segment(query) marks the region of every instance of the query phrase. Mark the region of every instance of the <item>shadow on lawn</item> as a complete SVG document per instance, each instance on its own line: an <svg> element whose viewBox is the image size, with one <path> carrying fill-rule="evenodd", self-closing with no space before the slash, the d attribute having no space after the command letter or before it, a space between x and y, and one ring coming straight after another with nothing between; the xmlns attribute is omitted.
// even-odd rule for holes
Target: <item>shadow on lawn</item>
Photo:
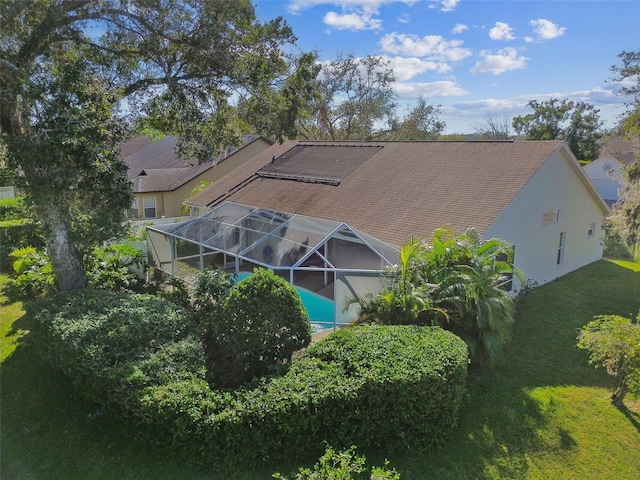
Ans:
<svg viewBox="0 0 640 480"><path fill-rule="evenodd" d="M114 478L123 479L156 478L160 479L205 478L205 475L191 475L186 470L183 462L166 458L166 453L160 454L135 442L135 426L124 425L108 413L105 414L90 402L84 401L77 393L65 375L39 361L34 346L29 343L30 318L24 316L14 322L7 336L19 337L16 348L1 364L2 374L0 378L1 439L2 447L1 456L2 478L21 479L88 479L97 480Z"/></svg>
<svg viewBox="0 0 640 480"><path fill-rule="evenodd" d="M621 413L625 416L636 429L640 434L640 414L637 413L630 410L626 406L616 406Z"/></svg>
<svg viewBox="0 0 640 480"><path fill-rule="evenodd" d="M549 448L548 439L543 440L539 432L552 430L554 444L560 450L570 450L576 448L576 441L568 430L550 424L550 413L554 405L545 404L530 393L539 388L568 385L598 387L613 391L616 381L602 370L589 365L587 353L576 347L578 330L596 315L607 314L636 315L640 307L640 274L604 260L595 263L538 288L520 298L512 341L505 350L505 361L495 368L471 367L469 373L469 397L461 414L460 425L453 439L438 451L392 463L402 474L403 480L426 478L453 479L523 478L529 469L527 457ZM638 429L638 415L632 412L623 413Z"/></svg>

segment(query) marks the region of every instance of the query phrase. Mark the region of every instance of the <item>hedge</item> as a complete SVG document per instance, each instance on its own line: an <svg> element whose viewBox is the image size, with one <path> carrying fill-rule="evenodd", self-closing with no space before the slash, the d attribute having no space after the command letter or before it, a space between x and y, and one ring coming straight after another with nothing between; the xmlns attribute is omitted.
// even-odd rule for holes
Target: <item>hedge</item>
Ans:
<svg viewBox="0 0 640 480"><path fill-rule="evenodd" d="M382 450L386 455L408 449L419 451L443 443L453 433L464 394L468 362L467 347L461 339L438 327L400 326L361 326L342 329L309 348L282 376L258 379L236 390L212 390L205 379L203 351L197 338L200 332L185 310L158 298L101 291L69 292L29 305L30 314L38 320L33 332L45 358L68 373L79 388L96 401L107 401L107 407L116 407L124 420L138 425L137 431L143 440L166 447L173 453L200 463L227 466L282 462L320 456L327 442L336 448L346 448L356 444L361 451Z"/></svg>
<svg viewBox="0 0 640 480"><path fill-rule="evenodd" d="M464 398L468 361L467 345L456 336L437 327L399 326L361 326L341 330L310 348L303 358L293 362L290 370L283 376L264 380L249 388L223 393L210 390L205 382L197 379L147 388L143 396L144 420L149 424L150 440L203 463L224 459L231 464L239 464L290 461L320 454L326 442L341 449L355 444L363 451L383 450L386 455L411 449L419 451L442 444L450 437L456 427L459 409Z"/></svg>
<svg viewBox="0 0 640 480"><path fill-rule="evenodd" d="M34 319L33 337L44 360L66 373L84 396L106 407L121 406L124 410L139 409L137 399L142 389L150 385L158 385L186 378L204 378L204 357L198 328L188 311L152 295L130 294L100 290L86 289L61 293L26 305L27 311Z"/></svg>

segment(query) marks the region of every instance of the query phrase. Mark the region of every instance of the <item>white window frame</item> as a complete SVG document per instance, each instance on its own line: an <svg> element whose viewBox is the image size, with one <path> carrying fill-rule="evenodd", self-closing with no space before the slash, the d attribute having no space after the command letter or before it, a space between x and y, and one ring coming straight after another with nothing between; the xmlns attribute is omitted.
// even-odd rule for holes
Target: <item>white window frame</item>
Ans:
<svg viewBox="0 0 640 480"><path fill-rule="evenodd" d="M157 218L156 196L143 196L143 202L144 218ZM150 215L152 209L154 215Z"/></svg>
<svg viewBox="0 0 640 480"><path fill-rule="evenodd" d="M596 223L595 222L591 224L587 232L587 237L589 238L594 236L595 232Z"/></svg>

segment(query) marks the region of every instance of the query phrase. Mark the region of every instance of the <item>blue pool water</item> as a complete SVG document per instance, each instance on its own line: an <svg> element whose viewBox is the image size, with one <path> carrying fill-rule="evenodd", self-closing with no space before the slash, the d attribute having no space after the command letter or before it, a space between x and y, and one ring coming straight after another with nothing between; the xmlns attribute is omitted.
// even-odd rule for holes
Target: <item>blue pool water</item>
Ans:
<svg viewBox="0 0 640 480"><path fill-rule="evenodd" d="M301 287L294 285L300 296L304 306L308 313L310 321L314 323L313 328L318 331L333 327L334 317L334 302L331 300ZM245 272L241 272L237 275L239 280L249 277L251 273Z"/></svg>

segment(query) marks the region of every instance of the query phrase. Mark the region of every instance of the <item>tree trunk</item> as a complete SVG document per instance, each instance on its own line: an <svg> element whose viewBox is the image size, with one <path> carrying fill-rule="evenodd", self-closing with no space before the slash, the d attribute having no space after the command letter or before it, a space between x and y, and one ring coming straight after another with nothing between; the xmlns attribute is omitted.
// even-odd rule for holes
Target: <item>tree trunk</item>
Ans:
<svg viewBox="0 0 640 480"><path fill-rule="evenodd" d="M52 266L56 284L59 291L65 291L85 288L88 282L81 256L69 239L69 224L64 221L65 215L59 210L65 206L50 204L36 206L36 212L47 232L46 243L47 250Z"/></svg>
<svg viewBox="0 0 640 480"><path fill-rule="evenodd" d="M617 387L614 391L611 397L611 401L618 407L622 407L624 399L629 388L627 381L626 376L623 376L620 381Z"/></svg>

